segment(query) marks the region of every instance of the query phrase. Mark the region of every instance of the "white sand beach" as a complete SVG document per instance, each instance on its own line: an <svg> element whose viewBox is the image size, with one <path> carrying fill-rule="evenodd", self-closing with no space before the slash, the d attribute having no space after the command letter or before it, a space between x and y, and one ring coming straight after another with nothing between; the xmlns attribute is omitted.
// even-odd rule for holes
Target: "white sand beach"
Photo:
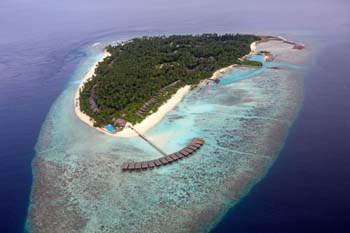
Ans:
<svg viewBox="0 0 350 233"><path fill-rule="evenodd" d="M83 86L89 79L93 77L96 68L99 62L111 55L105 50L103 57L91 67L91 68L85 75L77 90L75 95L74 102L75 113L78 118L91 127L95 128L101 132L111 136L120 137L132 137L139 136L131 129L127 127L132 125L128 123L126 128L123 130L114 134L108 132L101 128L94 127L94 121L87 115L80 110L80 102L79 104L80 91L83 87ZM132 127L138 131L138 132L143 134L160 122L164 116L176 106L188 92L191 86L187 85L178 90L168 101L158 108L157 112L154 113L146 117L142 122L137 124Z"/></svg>
<svg viewBox="0 0 350 233"><path fill-rule="evenodd" d="M100 61L96 62L91 68L85 75L83 79L76 92L74 100L75 104L74 105L76 116L85 123L90 126L96 129L105 134L116 137L134 137L138 136L136 132L129 127L133 127L137 131L142 134L146 133L150 129L162 120L164 116L180 103L184 96L190 91L191 87L189 84L181 88L165 103L158 108L157 112L153 113L145 118L143 121L135 125L130 124L132 123L127 123L125 128L123 130L116 133L111 133L103 129L98 127L94 127L94 121L87 115L80 110L80 102L79 104L80 91L85 83L91 78L93 77L96 68L99 62L111 55L105 50L103 56ZM229 66L222 68L214 72L210 80L215 80L220 78L224 73L238 65L234 64ZM258 42L253 42L250 46L251 50L250 54L254 53L256 49L256 43Z"/></svg>
<svg viewBox="0 0 350 233"><path fill-rule="evenodd" d="M191 87L190 85L186 85L178 90L169 100L158 108L157 112L153 113L145 118L142 122L135 125L132 127L140 133L143 134L153 127L162 120L164 116L180 103L184 96L189 92ZM133 137L138 136L133 130L127 127L125 129L115 134L110 134L110 135L118 137Z"/></svg>
<svg viewBox="0 0 350 233"><path fill-rule="evenodd" d="M251 43L250 47L251 51L250 54L254 53L256 51L257 47L256 48L257 42L252 42L254 43Z"/></svg>
<svg viewBox="0 0 350 233"><path fill-rule="evenodd" d="M212 76L208 79L211 80L216 80L218 79L224 74L228 71L234 68L235 67L240 66L237 64L233 64L226 67L220 69L214 72ZM258 42L258 41L251 43L250 48L251 49L250 53L242 57L241 59L245 59L246 57L255 53L257 48L256 46Z"/></svg>
<svg viewBox="0 0 350 233"><path fill-rule="evenodd" d="M74 107L76 116L85 123L90 126L97 129L102 132L105 132L101 129L93 126L93 120L91 120L91 118L80 110L80 104L79 100L80 94L80 89L81 91L83 87L86 82L93 77L94 74L96 69L99 62L104 60L106 57L110 56L110 53L109 53L105 50L103 55L101 59L95 63L85 75L80 84L76 92L74 100Z"/></svg>
<svg viewBox="0 0 350 233"><path fill-rule="evenodd" d="M208 79L212 80L216 80L220 78L221 76L229 70L235 67L236 65L234 64L229 66L228 66L220 69L214 72L212 76Z"/></svg>

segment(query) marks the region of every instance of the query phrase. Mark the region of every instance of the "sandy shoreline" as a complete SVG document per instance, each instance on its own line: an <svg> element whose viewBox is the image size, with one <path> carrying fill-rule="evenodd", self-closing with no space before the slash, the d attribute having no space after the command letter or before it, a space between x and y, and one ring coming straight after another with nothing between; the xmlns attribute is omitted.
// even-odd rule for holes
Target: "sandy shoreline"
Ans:
<svg viewBox="0 0 350 233"><path fill-rule="evenodd" d="M208 79L211 80L216 80L218 79L224 74L228 71L236 67L241 65L233 64L226 67L220 69L214 72L212 76ZM256 41L252 43L251 42L250 49L251 49L250 53L242 57L241 59L245 59L246 57L251 55L255 53L256 49L256 45L258 42Z"/></svg>
<svg viewBox="0 0 350 233"><path fill-rule="evenodd" d="M142 122L135 125L132 127L140 133L143 134L153 127L162 120L164 116L180 103L184 96L189 92L191 87L190 85L186 85L178 90L169 100L158 108L157 112L153 113L145 118ZM106 132L107 134L118 137L132 137L139 136L131 129L126 127L126 128L121 131L116 133L117 134L110 134Z"/></svg>
<svg viewBox="0 0 350 233"><path fill-rule="evenodd" d="M105 50L102 58L93 65L87 73L86 73L77 90L74 99L74 108L76 116L82 121L91 127L96 129L105 134L116 137L133 137L138 136L133 130L129 128L125 128L125 129L115 134L110 133L98 127L94 127L94 121L87 115L80 110L80 104L79 99L80 95L80 91L85 83L94 75L96 67L99 62L104 60L107 57L111 55ZM162 118L176 106L188 92L191 86L187 85L178 90L168 101L158 108L157 112L154 113L146 117L142 122L137 124L132 127L138 131L138 132L143 134L153 127L162 120ZM128 125L130 126L130 122Z"/></svg>
<svg viewBox="0 0 350 233"><path fill-rule="evenodd" d="M125 138L130 137L134 137L138 136L133 130L128 127L132 126L129 122L123 130L118 132L114 134L107 131L103 129L98 127L94 127L94 121L87 115L80 110L80 102L79 104L80 91L85 83L94 75L97 66L99 62L104 60L107 57L111 55L105 50L102 58L93 65L90 69L85 75L78 88L75 95L74 102L75 113L78 118L85 123L90 126L105 134L116 137L123 137ZM169 100L158 108L157 112L153 113L145 118L142 122L135 125L132 127L140 133L143 134L153 127L162 120L164 116L180 103L184 96L190 91L191 87L190 85L186 85L178 90ZM209 80L215 80L220 78L224 73L238 65L234 64L215 71ZM253 42L250 46L251 52L243 58L255 52L257 42Z"/></svg>
<svg viewBox="0 0 350 233"><path fill-rule="evenodd" d="M109 54L105 49L104 52L104 53L101 59L95 63L93 65L90 69L84 76L76 91L74 99L74 108L76 116L82 121L88 125L102 132L105 132L101 129L93 126L93 122L94 123L89 116L84 113L80 110L80 103L79 99L80 95L80 91L85 83L89 80L91 79L94 74L96 69L99 62L103 61L106 57L110 56L110 52Z"/></svg>

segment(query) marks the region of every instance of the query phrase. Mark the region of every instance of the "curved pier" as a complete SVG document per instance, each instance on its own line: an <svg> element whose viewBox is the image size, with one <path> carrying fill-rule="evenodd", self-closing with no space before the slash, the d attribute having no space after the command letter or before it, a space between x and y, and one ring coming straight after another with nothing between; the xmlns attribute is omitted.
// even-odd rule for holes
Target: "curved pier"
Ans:
<svg viewBox="0 0 350 233"><path fill-rule="evenodd" d="M198 150L205 143L204 139L200 138L193 138L189 144L184 148L179 151L163 157L153 160L138 162L124 162L122 166L122 170L126 171L127 170L142 170L151 169L155 167L162 166L166 165L175 161L183 158L188 156Z"/></svg>

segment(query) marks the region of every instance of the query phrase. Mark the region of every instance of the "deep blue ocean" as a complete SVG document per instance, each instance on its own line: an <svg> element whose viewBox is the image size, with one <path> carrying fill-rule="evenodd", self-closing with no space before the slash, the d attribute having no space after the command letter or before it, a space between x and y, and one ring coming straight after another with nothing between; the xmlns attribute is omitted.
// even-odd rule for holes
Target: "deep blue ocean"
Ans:
<svg viewBox="0 0 350 233"><path fill-rule="evenodd" d="M236 207L232 208L213 232L217 233L224 232L236 232L240 233L253 232L287 233L304 232L329 232L344 233L350 230L349 214L350 206L350 143L348 142L350 134L350 83L348 67L350 67L350 54L344 49L349 43L338 42L340 43L327 45L318 55L308 74L305 78L304 89L304 99L303 106L291 130L283 148L278 158L264 179L254 187L251 191Z"/></svg>
<svg viewBox="0 0 350 233"><path fill-rule="evenodd" d="M224 32L235 32L283 35L313 43L316 51L305 79L303 106L277 160L266 175L237 206L229 211L213 232L349 232L348 214L350 210L350 122L350 55L348 51L350 38L349 1L305 1L299 0L289 3L272 0L265 1L263 7L258 0L247 2L222 0L218 1L190 1L179 0L166 3L160 0L119 2L111 0L103 1L81 0L50 2L42 0L1 0L0 5L0 173L0 233L22 232L27 212L32 180L31 165L40 128L53 102L64 89L73 72L86 55L82 47L96 42L145 35L181 33Z"/></svg>

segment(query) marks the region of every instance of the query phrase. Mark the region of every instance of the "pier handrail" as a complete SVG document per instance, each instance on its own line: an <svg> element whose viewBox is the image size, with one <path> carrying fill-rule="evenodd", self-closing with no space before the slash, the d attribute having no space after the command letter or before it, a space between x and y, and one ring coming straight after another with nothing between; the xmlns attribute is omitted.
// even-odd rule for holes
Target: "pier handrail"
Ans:
<svg viewBox="0 0 350 233"><path fill-rule="evenodd" d="M130 127L134 132L138 134L138 136L148 143L149 144L159 152L165 156L168 155L157 146L149 140L135 129L132 127Z"/></svg>

